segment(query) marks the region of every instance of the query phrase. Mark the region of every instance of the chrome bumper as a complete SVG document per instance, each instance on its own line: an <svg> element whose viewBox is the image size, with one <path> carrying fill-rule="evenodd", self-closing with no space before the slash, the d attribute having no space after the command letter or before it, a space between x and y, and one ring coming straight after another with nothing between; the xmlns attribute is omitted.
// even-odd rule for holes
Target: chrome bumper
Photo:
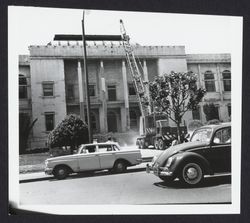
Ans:
<svg viewBox="0 0 250 223"><path fill-rule="evenodd" d="M155 163L155 165L151 163L149 164L147 164L146 167L146 171L147 173L151 173L151 172L155 174L157 176L171 176L173 175L173 171L172 173L167 167L158 167Z"/></svg>
<svg viewBox="0 0 250 223"><path fill-rule="evenodd" d="M53 175L52 174L53 169L51 168L45 168L45 174L49 175Z"/></svg>

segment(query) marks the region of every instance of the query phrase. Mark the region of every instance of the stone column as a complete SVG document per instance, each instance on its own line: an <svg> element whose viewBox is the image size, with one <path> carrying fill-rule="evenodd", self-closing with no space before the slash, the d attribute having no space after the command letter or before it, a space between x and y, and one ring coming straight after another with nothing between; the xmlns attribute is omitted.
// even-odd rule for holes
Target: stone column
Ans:
<svg viewBox="0 0 250 223"><path fill-rule="evenodd" d="M102 105L99 110L100 116L99 114L100 124L100 129L101 133L107 133L108 129L107 124L107 102L106 91L106 87L104 71L103 61L101 59L100 64L100 75L99 75L101 80L100 83L100 96L102 103Z"/></svg>
<svg viewBox="0 0 250 223"><path fill-rule="evenodd" d="M198 73L199 79L198 77L198 82L200 86L198 87L205 88L204 78L202 72L201 74L200 64L197 64L198 68ZM202 123L205 123L206 122L206 118L204 113L203 110L204 100L204 96L202 100L200 103L200 116Z"/></svg>
<svg viewBox="0 0 250 223"><path fill-rule="evenodd" d="M218 88L220 94L220 98L222 102L223 100L223 92L222 88L223 90L222 79L220 72L219 66L217 63L216 65L217 76L216 74L217 78Z"/></svg>
<svg viewBox="0 0 250 223"><path fill-rule="evenodd" d="M82 78L82 74L81 63L79 59L78 64L77 70L78 74L78 81L79 91L79 95L80 111L80 115L81 119L85 121L85 117L84 104L84 98L85 100L84 95L85 95L84 92L84 79Z"/></svg>
<svg viewBox="0 0 250 223"><path fill-rule="evenodd" d="M124 125L122 121L122 131L126 131L130 129L130 124L129 109L129 105L128 90L128 86L127 77L125 61L123 59L122 64L122 74L123 78L124 94L125 108L124 113L125 121ZM122 119L123 118L123 114L121 114ZM123 111L123 109L120 110Z"/></svg>

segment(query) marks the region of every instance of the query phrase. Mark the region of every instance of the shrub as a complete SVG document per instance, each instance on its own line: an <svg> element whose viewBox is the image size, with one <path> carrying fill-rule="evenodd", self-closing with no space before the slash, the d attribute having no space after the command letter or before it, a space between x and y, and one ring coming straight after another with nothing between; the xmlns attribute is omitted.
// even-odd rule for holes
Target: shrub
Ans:
<svg viewBox="0 0 250 223"><path fill-rule="evenodd" d="M66 116L64 120L61 121L55 128L55 129L50 132L48 136L48 146L51 148L57 147L70 146L72 152L77 147L81 144L87 143L88 141L88 129L86 123L78 116L73 114L69 114L71 115Z"/></svg>

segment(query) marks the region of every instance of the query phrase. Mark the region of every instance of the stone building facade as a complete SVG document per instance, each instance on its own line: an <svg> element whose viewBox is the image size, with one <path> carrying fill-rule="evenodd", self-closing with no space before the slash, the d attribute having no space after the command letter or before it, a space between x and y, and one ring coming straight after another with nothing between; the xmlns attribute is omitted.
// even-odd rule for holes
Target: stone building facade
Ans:
<svg viewBox="0 0 250 223"><path fill-rule="evenodd" d="M31 120L38 119L32 130L30 141L30 148L44 147L48 133L52 129L68 114L72 113L80 115L80 99L85 105L86 99L82 93L86 87L84 82L83 59L82 61L83 49L80 44L68 45L29 46L30 55L23 55L19 57L19 106L20 114L29 116ZM87 46L89 82L89 89L91 108L91 122L94 134L107 134L111 132L117 135L117 137L124 138L130 134L134 135L138 133L140 112L136 95L125 59L124 47L120 45L91 45ZM208 92L200 105L199 110L188 112L184 118L186 124L191 120L198 119L205 123L206 119L202 107L205 103L212 102L218 107L218 118L222 121L228 121L231 114L231 59L229 54L185 54L185 46L144 46L136 45L134 48L135 54L138 58L140 69L144 71L146 80L152 81L156 75L160 75L164 73L168 73L172 71L181 72L192 71L198 74L198 86L206 88Z"/></svg>

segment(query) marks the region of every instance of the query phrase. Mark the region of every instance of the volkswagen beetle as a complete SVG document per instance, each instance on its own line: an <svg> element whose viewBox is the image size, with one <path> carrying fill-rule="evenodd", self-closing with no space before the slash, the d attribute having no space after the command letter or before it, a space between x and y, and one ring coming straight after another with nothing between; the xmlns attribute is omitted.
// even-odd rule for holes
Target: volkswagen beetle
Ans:
<svg viewBox="0 0 250 223"><path fill-rule="evenodd" d="M205 175L212 175L216 173L231 172L231 123L225 123L218 125L209 125L198 128L193 133L189 142L184 143L172 146L167 149L157 157L154 157L151 163L147 165L146 170L148 173L152 172L161 179L167 182L172 181L177 178L183 183L187 185L196 185L201 183Z"/></svg>

